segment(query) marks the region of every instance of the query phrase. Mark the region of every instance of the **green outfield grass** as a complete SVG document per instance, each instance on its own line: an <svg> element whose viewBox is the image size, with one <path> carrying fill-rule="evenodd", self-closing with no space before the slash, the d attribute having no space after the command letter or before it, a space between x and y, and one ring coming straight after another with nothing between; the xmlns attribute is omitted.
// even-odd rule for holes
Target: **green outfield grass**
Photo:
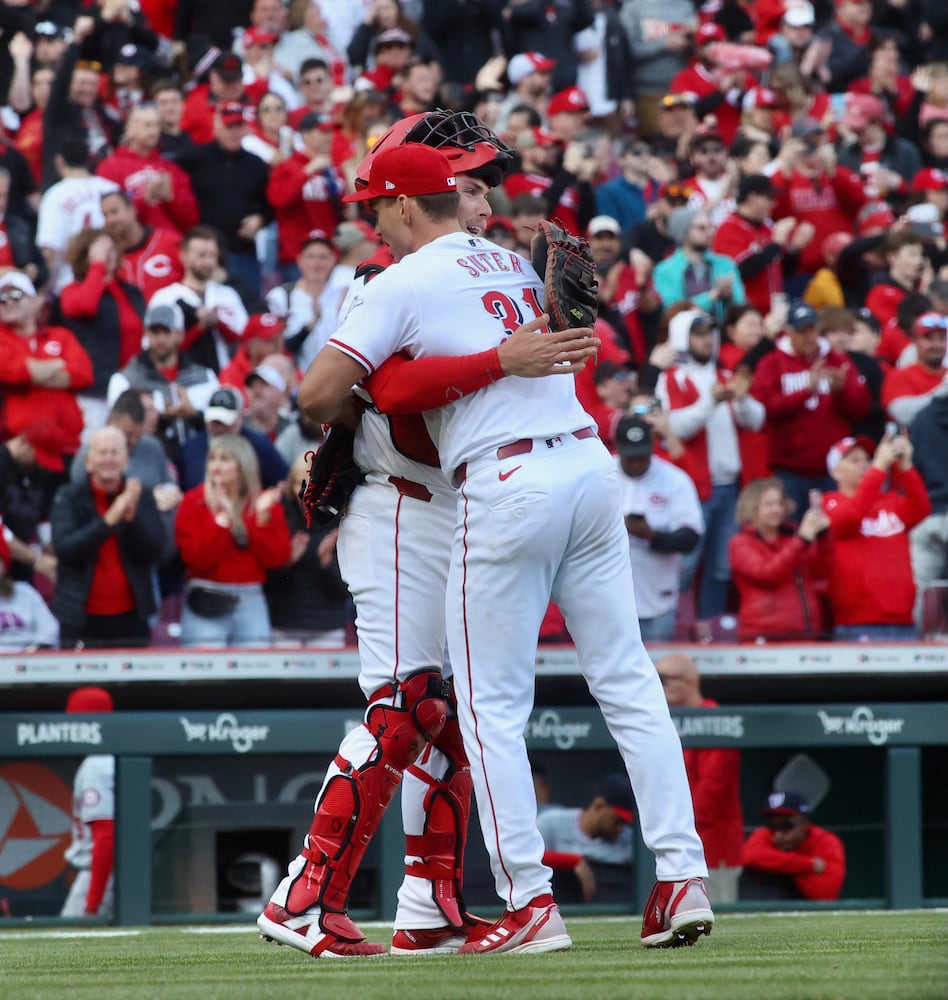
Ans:
<svg viewBox="0 0 948 1000"><path fill-rule="evenodd" d="M400 958L346 961L312 960L301 953L260 941L253 927L144 929L140 931L0 930L0 996L18 1000L51 1000L81 998L108 1000L256 1000L331 997L340 1000L507 1000L602 1000L619 997L640 997L644 1000L724 1000L894 1000L943 1000L948 994L948 913L940 911L723 915L712 936L691 949L645 951L638 943L639 923L631 919L568 919L574 946L570 952L531 956ZM388 943L391 931L381 925L365 929L371 939Z"/></svg>

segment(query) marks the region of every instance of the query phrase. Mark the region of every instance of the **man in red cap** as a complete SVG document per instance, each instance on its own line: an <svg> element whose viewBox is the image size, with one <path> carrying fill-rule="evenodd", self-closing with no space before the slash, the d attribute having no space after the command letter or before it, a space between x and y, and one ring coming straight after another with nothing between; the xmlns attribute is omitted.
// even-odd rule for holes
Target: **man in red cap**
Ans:
<svg viewBox="0 0 948 1000"><path fill-rule="evenodd" d="M834 638L843 641L915 641L919 635L913 619L916 590L910 555L909 531L931 513L931 504L923 480L912 464L912 445L904 435L887 434L876 448L870 438L848 437L834 444L827 457L827 469L839 488L823 497L823 507L829 517L836 550L829 590L835 628Z"/></svg>
<svg viewBox="0 0 948 1000"><path fill-rule="evenodd" d="M76 869L76 874L61 911L62 917L111 916L113 902L114 830L115 799L114 794L114 756L105 754L96 754L85 757L76 773L73 784L73 812L72 841L65 853L66 860ZM109 692L99 687L88 686L73 690L68 697L65 711L70 714L104 714L113 712L113 702ZM86 724L97 728L102 724L90 722Z"/></svg>
<svg viewBox="0 0 948 1000"><path fill-rule="evenodd" d="M882 390L882 402L891 418L904 427L908 427L918 412L930 403L933 397L948 394L948 353L948 315L929 310L915 320L911 331L918 358L914 364L893 368L886 377Z"/></svg>
<svg viewBox="0 0 948 1000"><path fill-rule="evenodd" d="M846 94L845 108L840 132L852 135L851 141L840 144L838 162L862 176L867 195L884 199L907 197L910 192L910 183L921 167L920 152L915 144L891 134L889 114L881 99L873 94Z"/></svg>
<svg viewBox="0 0 948 1000"><path fill-rule="evenodd" d="M255 105L267 90L265 81L255 80L252 86L245 88L243 77L243 64L239 56L229 51L221 52L212 49L216 54L207 73L207 83L200 83L186 96L180 123L181 130L189 136L196 145L210 142L214 135L215 112L218 105L235 102Z"/></svg>
<svg viewBox="0 0 948 1000"><path fill-rule="evenodd" d="M558 92L552 96L547 106L546 113L550 132L564 144L571 142L583 131L589 118L590 108L586 94L578 87L574 86Z"/></svg>
<svg viewBox="0 0 948 1000"><path fill-rule="evenodd" d="M810 806L803 796L793 790L770 794L766 807L759 812L768 825L755 829L745 842L743 849L743 862L745 877L741 885L744 898L791 898L815 900L838 900L846 872L845 851L843 843L835 834L810 822ZM752 896L745 896L745 887Z"/></svg>
<svg viewBox="0 0 948 1000"><path fill-rule="evenodd" d="M556 60L547 57L539 52L528 51L518 53L510 58L507 64L506 74L510 85L507 95L501 102L497 110L496 127L499 133L506 134L508 116L515 107L523 106L535 110L539 116L544 113L548 99L552 91L552 71L556 65Z"/></svg>

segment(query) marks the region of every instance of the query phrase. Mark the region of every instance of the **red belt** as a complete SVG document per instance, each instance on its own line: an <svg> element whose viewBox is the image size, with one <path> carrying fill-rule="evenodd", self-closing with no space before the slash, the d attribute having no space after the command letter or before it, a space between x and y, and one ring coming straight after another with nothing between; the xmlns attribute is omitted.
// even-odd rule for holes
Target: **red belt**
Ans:
<svg viewBox="0 0 948 1000"><path fill-rule="evenodd" d="M433 495L431 491L424 485L404 478L392 475L388 477L390 483L396 488L400 495L410 497L417 500L425 502L430 502Z"/></svg>
<svg viewBox="0 0 948 1000"><path fill-rule="evenodd" d="M496 452L496 457L500 461L517 456L530 453L536 443L541 442L548 448L554 448L564 435L560 435L547 439L524 438L499 447ZM597 436L597 430L592 427L586 427L570 433L576 439L584 439ZM455 486L459 486L465 481L467 472L467 462L458 465L454 475Z"/></svg>

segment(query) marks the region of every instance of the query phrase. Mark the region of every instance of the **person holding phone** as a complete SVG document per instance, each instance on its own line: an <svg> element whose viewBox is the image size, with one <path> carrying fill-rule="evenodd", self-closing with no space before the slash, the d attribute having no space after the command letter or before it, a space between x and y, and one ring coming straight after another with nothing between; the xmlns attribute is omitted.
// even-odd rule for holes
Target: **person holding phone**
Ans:
<svg viewBox="0 0 948 1000"><path fill-rule="evenodd" d="M830 579L829 593L835 623L834 638L849 641L915 641L919 632L912 615L917 591L910 558L909 531L931 513L931 504L924 482L912 463L912 442L898 432L898 426L889 424L881 442L875 448L871 439L848 437L834 444L827 458L827 469L839 487L820 499L829 519L837 554Z"/></svg>
<svg viewBox="0 0 948 1000"><path fill-rule="evenodd" d="M673 639L675 630L682 556L697 547L704 532L704 521L696 489L689 476L676 466L653 454L654 427L644 416L633 414L623 418L617 426L616 439L622 496L622 509L629 538L633 580L640 627L644 641Z"/></svg>

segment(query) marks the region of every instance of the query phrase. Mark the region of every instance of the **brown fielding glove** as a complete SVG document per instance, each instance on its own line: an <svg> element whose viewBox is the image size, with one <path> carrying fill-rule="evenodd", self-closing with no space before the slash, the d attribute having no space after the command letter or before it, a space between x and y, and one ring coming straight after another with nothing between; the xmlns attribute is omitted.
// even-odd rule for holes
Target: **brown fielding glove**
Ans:
<svg viewBox="0 0 948 1000"><path fill-rule="evenodd" d="M300 487L299 496L306 517L307 527L323 527L331 525L343 515L352 491L364 480L364 474L355 463L353 456L354 432L343 425L334 425L329 430L316 452L307 452L306 457L310 462L309 474Z"/></svg>
<svg viewBox="0 0 948 1000"><path fill-rule="evenodd" d="M539 223L538 229L531 242L531 257L534 268L544 282L545 292L545 311L551 316L550 327L555 331L578 327L593 327L598 313L598 283L593 260L586 240L572 235L557 223L544 220Z"/></svg>

